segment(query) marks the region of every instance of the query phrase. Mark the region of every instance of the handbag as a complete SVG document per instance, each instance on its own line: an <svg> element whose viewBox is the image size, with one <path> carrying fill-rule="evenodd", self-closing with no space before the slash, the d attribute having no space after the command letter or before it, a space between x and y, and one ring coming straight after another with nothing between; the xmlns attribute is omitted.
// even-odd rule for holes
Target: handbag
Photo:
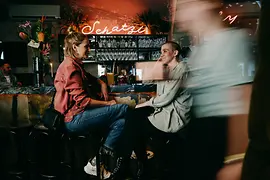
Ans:
<svg viewBox="0 0 270 180"><path fill-rule="evenodd" d="M47 128L52 131L63 131L64 129L64 115L70 110L73 105L72 103L63 114L58 111L54 109L54 100L56 92L55 92L53 96L52 101L48 109L46 109L43 116L42 117L41 121L44 125Z"/></svg>

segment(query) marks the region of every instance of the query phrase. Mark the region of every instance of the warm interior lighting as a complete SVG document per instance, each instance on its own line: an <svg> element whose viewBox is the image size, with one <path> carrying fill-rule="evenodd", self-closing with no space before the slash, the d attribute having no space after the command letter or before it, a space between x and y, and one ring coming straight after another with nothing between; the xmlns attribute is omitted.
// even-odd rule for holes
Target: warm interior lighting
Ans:
<svg viewBox="0 0 270 180"><path fill-rule="evenodd" d="M146 31L145 26L141 26L138 28L137 28L134 26L130 26L126 24L126 23L120 26L114 26L111 28L110 28L107 26L106 26L103 28L98 28L97 25L101 24L100 21L95 21L92 26L88 25L84 26L82 29L82 33L87 35L88 34L120 34L118 33L125 34L141 34L145 32Z"/></svg>
<svg viewBox="0 0 270 180"><path fill-rule="evenodd" d="M50 65L51 77L53 77L53 63L51 61Z"/></svg>
<svg viewBox="0 0 270 180"><path fill-rule="evenodd" d="M145 29L145 34L151 34L151 30L147 27Z"/></svg>
<svg viewBox="0 0 270 180"><path fill-rule="evenodd" d="M2 50L1 54L0 59L4 60L4 52Z"/></svg>

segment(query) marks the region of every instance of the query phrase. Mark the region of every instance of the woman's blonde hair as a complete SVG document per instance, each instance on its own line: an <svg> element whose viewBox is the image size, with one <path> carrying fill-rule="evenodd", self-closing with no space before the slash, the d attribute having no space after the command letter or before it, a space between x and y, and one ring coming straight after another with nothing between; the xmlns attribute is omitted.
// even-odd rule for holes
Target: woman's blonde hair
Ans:
<svg viewBox="0 0 270 180"><path fill-rule="evenodd" d="M78 32L71 32L65 37L64 42L64 55L67 56L74 58L77 58L76 53L73 48L73 45L79 46L86 38L87 40L87 36L82 33Z"/></svg>

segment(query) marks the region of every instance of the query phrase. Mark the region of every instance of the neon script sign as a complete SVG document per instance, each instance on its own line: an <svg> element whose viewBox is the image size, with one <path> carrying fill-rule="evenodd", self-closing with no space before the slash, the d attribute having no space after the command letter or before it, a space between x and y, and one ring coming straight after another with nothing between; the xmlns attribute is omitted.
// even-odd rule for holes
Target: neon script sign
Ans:
<svg viewBox="0 0 270 180"><path fill-rule="evenodd" d="M102 23L98 22L100 21L95 21L92 26L88 25L84 26L81 31L82 31L82 33L87 35L88 34L109 34L120 33L120 32L128 34L136 34L134 33L140 34L145 32L146 30L144 26L137 28L134 26L130 26L126 24L126 23L121 26L113 26L112 28L108 28L106 25L104 28L98 28L97 25Z"/></svg>
<svg viewBox="0 0 270 180"><path fill-rule="evenodd" d="M231 24L237 19L238 15L232 16L233 15L229 15L227 16L222 20L224 21L228 20L229 22L229 24ZM223 13L223 11L220 11L219 14L222 15Z"/></svg>
<svg viewBox="0 0 270 180"><path fill-rule="evenodd" d="M224 21L228 20L229 22L229 24L231 24L235 21L238 16L238 15L233 16L229 15L227 17L222 20Z"/></svg>

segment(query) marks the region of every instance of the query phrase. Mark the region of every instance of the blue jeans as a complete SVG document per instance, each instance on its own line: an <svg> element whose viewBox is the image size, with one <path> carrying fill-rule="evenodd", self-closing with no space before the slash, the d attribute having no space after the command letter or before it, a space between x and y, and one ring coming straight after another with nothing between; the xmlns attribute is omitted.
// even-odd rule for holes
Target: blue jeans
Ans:
<svg viewBox="0 0 270 180"><path fill-rule="evenodd" d="M124 128L125 123L125 119L124 118L126 115L128 109L128 105L124 104L116 104L116 105L94 108L89 108L85 109L85 111L75 116L71 122L67 122L66 125L67 130L71 132L81 133L85 133L93 131L95 132L106 131L108 132L108 135L105 141L104 146L111 149L112 150L114 150L122 132Z"/></svg>

